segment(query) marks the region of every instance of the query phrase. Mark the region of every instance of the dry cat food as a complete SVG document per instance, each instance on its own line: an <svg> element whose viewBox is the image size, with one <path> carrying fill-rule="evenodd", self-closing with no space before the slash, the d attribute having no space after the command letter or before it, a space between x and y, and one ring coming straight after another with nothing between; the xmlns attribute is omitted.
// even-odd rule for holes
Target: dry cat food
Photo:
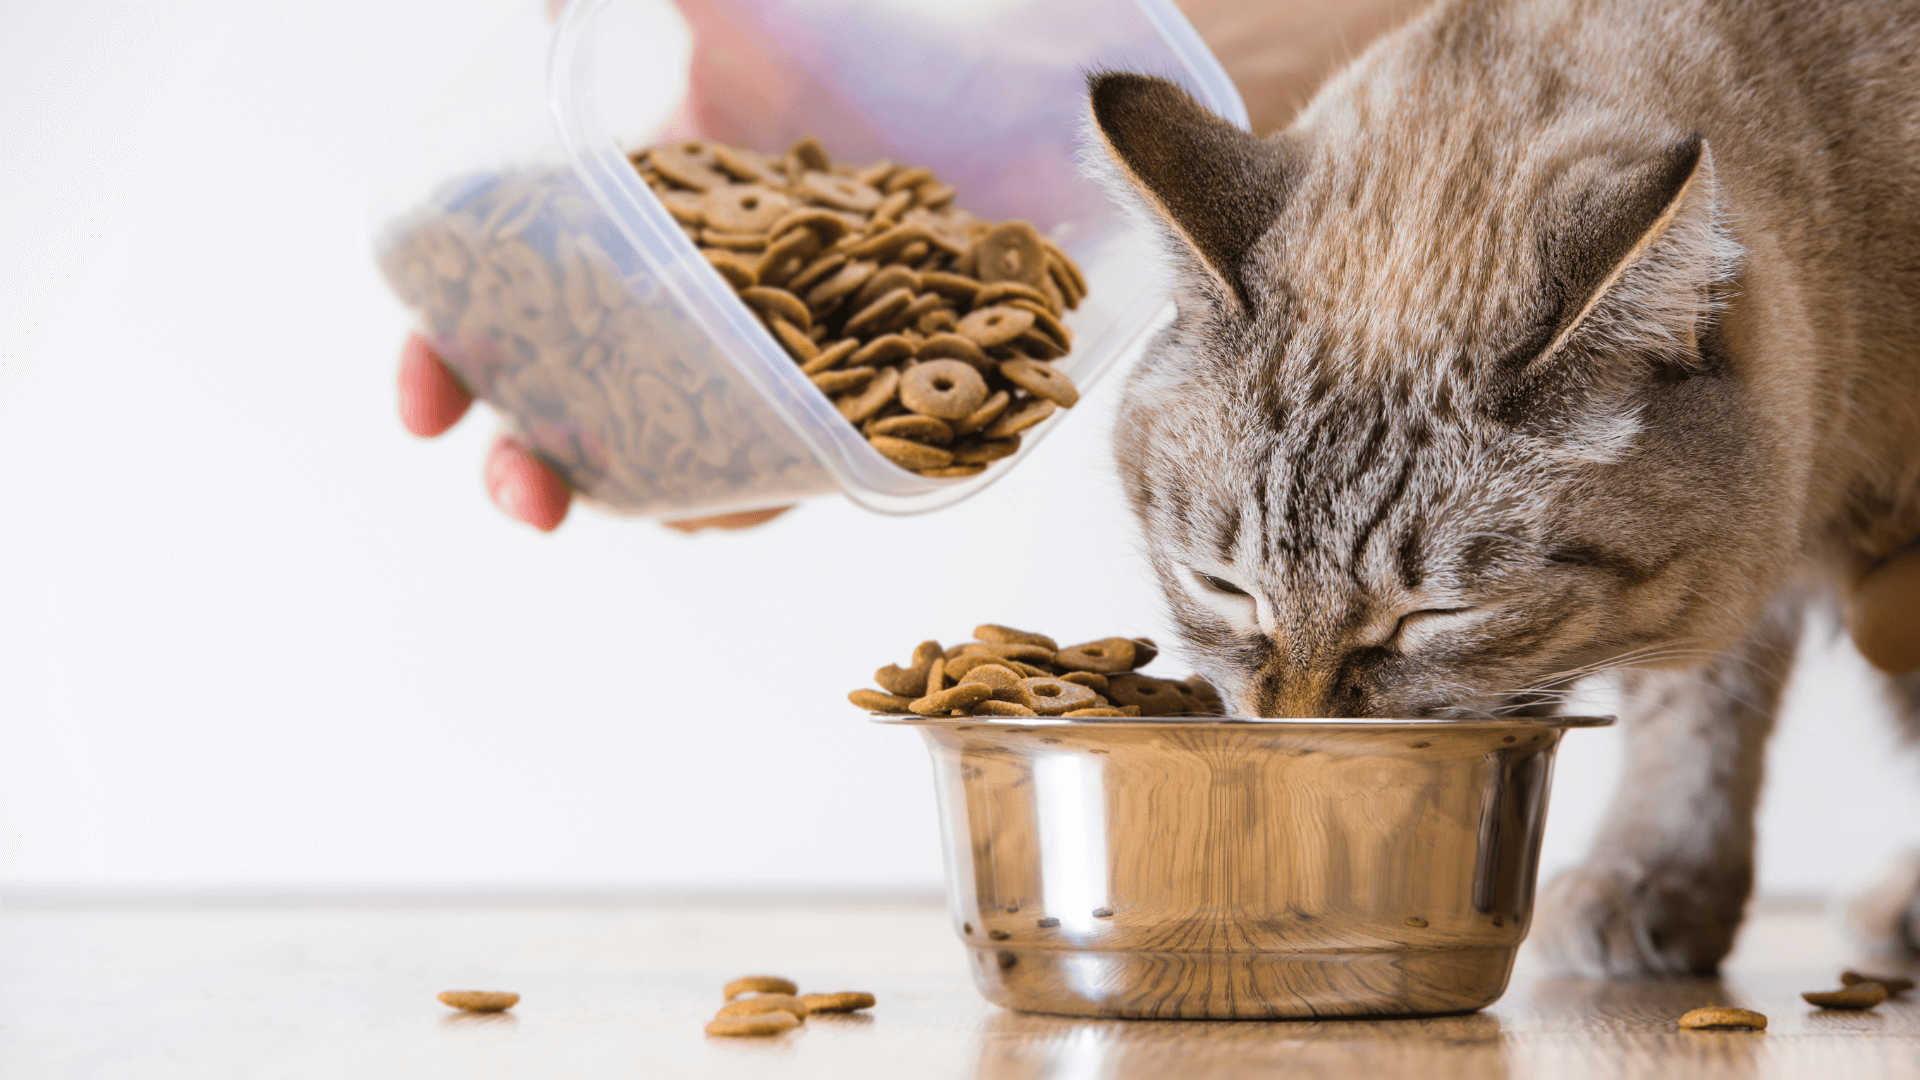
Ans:
<svg viewBox="0 0 1920 1080"><path fill-rule="evenodd" d="M1693 1009L1680 1018L1679 1025L1684 1030L1717 1030L1732 1029L1765 1030L1768 1022L1764 1015L1750 1010L1730 1007L1715 1006Z"/></svg>
<svg viewBox="0 0 1920 1080"><path fill-rule="evenodd" d="M1840 990L1802 993L1802 998L1808 1003L1823 1009L1858 1011L1874 1008L1889 998L1888 988L1879 982L1866 980L1846 985Z"/></svg>
<svg viewBox="0 0 1920 1080"><path fill-rule="evenodd" d="M634 155L633 163L688 236L817 386L881 453L904 468L937 478L973 475L1018 449L1022 432L1079 399L1071 380L1048 363L1070 352L1073 335L1060 320L1085 296L1085 280L1071 258L1024 221L986 223L954 205L955 191L926 169L884 161L858 167L835 164L817 139L805 138L777 158L694 138L663 144Z"/></svg>
<svg viewBox="0 0 1920 1080"><path fill-rule="evenodd" d="M1889 997L1896 997L1905 992L1914 988L1916 980L1903 976L1873 975L1860 973L1852 970L1844 970L1840 976L1841 985L1850 987L1858 983L1873 982L1880 984L1885 988Z"/></svg>
<svg viewBox="0 0 1920 1080"><path fill-rule="evenodd" d="M468 1012L485 1013L501 1012L512 1008L521 999L518 993L485 991L446 991L437 996L443 1004Z"/></svg>
<svg viewBox="0 0 1920 1080"><path fill-rule="evenodd" d="M1224 716L1224 704L1215 688L1198 674L1180 682L1137 673L1159 654L1151 639L1112 637L1062 648L1048 636L987 623L974 629L975 640L947 648L928 640L915 648L908 666L886 665L873 676L881 690L858 689L847 695L854 705L878 713L912 713L925 716L1062 716L1070 718L1197 716Z"/></svg>
<svg viewBox="0 0 1920 1080"><path fill-rule="evenodd" d="M679 305L669 300L571 172L557 170L516 172L474 178L409 224L381 252L382 269L398 295L417 315L424 333L456 369L466 388L495 405L525 440L582 495L612 510L655 513L712 505L769 505L835 489L834 483L776 413L750 387Z"/></svg>
<svg viewBox="0 0 1920 1080"><path fill-rule="evenodd" d="M776 1035L792 1029L813 1014L849 1012L872 1007L876 1000L873 994L861 992L796 995L799 987L792 981L778 976L755 975L733 980L722 989L727 1002L705 1029L707 1035L738 1037Z"/></svg>
<svg viewBox="0 0 1920 1080"><path fill-rule="evenodd" d="M936 477L972 474L1017 447L1020 433L1076 397L1070 381L1047 362L1072 346L1060 316L1085 297L1085 279L1063 251L1022 223L981 223L954 205L951 190L922 169L880 164L859 170L833 164L811 139L774 159L703 142L676 142L634 155L639 169L702 251L826 395L891 459ZM583 496L609 509L635 513L777 504L837 489L833 479L646 265L576 177L568 170L524 170L467 177L388 235L379 257L387 279L468 389L496 405L522 437Z"/></svg>

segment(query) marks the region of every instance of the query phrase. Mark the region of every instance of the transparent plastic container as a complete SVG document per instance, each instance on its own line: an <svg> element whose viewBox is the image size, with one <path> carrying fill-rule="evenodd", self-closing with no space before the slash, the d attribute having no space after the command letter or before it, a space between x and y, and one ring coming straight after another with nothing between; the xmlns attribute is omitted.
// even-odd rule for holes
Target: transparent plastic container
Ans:
<svg viewBox="0 0 1920 1080"><path fill-rule="evenodd" d="M389 151L372 202L376 252L388 280L459 375L588 500L614 512L674 517L768 507L838 490L871 510L904 514L961 501L1016 465L1070 409L1029 431L1018 453L971 478L936 480L884 459L813 384L688 239L628 161L630 151L689 134L772 152L814 134L839 162L891 161L927 167L958 191L956 203L986 220L1026 219L1080 263L1089 296L1066 320L1076 344L1057 365L1085 390L1165 315L1169 300L1149 244L1081 172L1086 72L1115 67L1172 77L1218 114L1246 127L1246 110L1221 68L1168 0L682 0L573 0L553 25L532 3Z"/></svg>

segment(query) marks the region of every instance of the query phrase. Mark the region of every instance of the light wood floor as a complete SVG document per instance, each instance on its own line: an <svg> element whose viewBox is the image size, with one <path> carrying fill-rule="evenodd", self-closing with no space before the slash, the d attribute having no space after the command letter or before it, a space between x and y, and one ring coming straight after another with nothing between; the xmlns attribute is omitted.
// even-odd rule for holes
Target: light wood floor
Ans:
<svg viewBox="0 0 1920 1080"><path fill-rule="evenodd" d="M105 905L17 904L0 909L0 1075L10 1080L373 1078L820 1078L1090 1080L1095 1078L1308 1077L1751 1077L1920 1078L1920 1004L1914 992L1869 1014L1821 1014L1800 1002L1798 991L1831 987L1847 953L1817 910L1769 910L1755 916L1722 982L1618 985L1539 978L1527 959L1504 999L1481 1014L1430 1021L1225 1023L1081 1021L1003 1013L976 996L943 910L932 902L715 902L702 903ZM790 975L810 990L869 989L881 998L870 1016L814 1019L796 1033L766 1041L706 1039L701 1030L728 978L760 970ZM1766 1012L1773 1024L1765 1034L1678 1032L1673 1018L1700 1003L1733 1003ZM453 1016L433 999L439 989L511 989L525 996L512 1015Z"/></svg>

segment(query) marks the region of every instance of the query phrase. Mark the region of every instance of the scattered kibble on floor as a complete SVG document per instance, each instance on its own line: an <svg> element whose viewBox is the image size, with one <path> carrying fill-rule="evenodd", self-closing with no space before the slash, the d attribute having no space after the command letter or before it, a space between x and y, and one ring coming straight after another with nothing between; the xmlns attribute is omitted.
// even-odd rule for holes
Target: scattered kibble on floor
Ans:
<svg viewBox="0 0 1920 1080"><path fill-rule="evenodd" d="M862 992L846 992L798 995L798 985L791 980L779 976L754 975L732 980L722 990L727 1002L705 1029L707 1035L725 1037L762 1037L782 1034L793 1029L813 1014L852 1012L872 1007L876 1001L874 994Z"/></svg>

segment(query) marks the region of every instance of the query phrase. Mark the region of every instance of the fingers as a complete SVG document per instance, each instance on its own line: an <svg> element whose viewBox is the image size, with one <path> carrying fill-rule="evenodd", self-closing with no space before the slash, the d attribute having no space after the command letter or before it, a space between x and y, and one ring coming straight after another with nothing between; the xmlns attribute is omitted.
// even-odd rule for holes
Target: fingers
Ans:
<svg viewBox="0 0 1920 1080"><path fill-rule="evenodd" d="M399 411L403 424L409 432L422 437L437 436L455 424L472 404L473 397L460 383L427 341L417 333L410 333L402 349L398 380Z"/></svg>
<svg viewBox="0 0 1920 1080"><path fill-rule="evenodd" d="M486 487L493 501L512 517L543 531L552 531L565 519L569 508L570 492L567 486L551 469L534 457L525 444L508 435L498 435L489 451L484 470Z"/></svg>
<svg viewBox="0 0 1920 1080"><path fill-rule="evenodd" d="M687 533L691 533L708 528L726 529L730 530L747 528L761 524L793 508L789 506L740 513L709 518L664 522L665 526Z"/></svg>

